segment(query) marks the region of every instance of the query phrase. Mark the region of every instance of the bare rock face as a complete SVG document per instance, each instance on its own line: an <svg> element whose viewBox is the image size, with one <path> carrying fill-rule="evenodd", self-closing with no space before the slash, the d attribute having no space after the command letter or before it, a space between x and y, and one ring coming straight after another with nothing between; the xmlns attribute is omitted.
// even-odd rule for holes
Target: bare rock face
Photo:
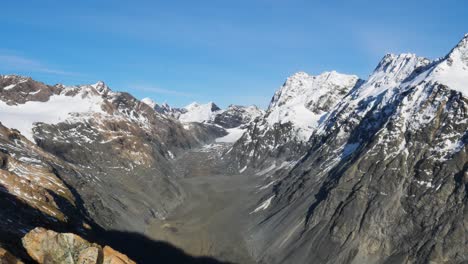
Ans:
<svg viewBox="0 0 468 264"><path fill-rule="evenodd" d="M58 94L62 90L61 87L55 87L46 85L40 82L35 81L28 77L19 76L15 75L6 75L4 76L0 76L0 99L6 103L12 105L23 104L28 101L35 101L44 102L48 100L53 94Z"/></svg>
<svg viewBox="0 0 468 264"><path fill-rule="evenodd" d="M102 252L100 246L89 242L76 235L69 233L60 234L53 231L42 228L35 228L23 237L22 242L27 252L33 259L39 263L98 263L98 261L102 261Z"/></svg>
<svg viewBox="0 0 468 264"><path fill-rule="evenodd" d="M0 248L0 264L23 264L23 262L22 261L18 259L8 251L6 249L2 248Z"/></svg>
<svg viewBox="0 0 468 264"><path fill-rule="evenodd" d="M265 113L256 106L247 106L231 105L220 113L216 115L213 122L218 125L225 128L233 128L246 125L255 120L255 118L262 116Z"/></svg>
<svg viewBox="0 0 468 264"><path fill-rule="evenodd" d="M131 264L136 262L131 260L125 255L112 249L106 245L103 250L101 246L94 243L90 243L79 236L71 233L57 233L53 231L42 228L35 228L23 237L22 242L27 252L33 259L39 263L46 263L50 264L57 263L84 264L99 264L103 263L110 264Z"/></svg>
<svg viewBox="0 0 468 264"><path fill-rule="evenodd" d="M103 256L104 254L103 260L103 264L129 264L136 263L130 259L125 255L119 252L108 246L104 246L103 251Z"/></svg>

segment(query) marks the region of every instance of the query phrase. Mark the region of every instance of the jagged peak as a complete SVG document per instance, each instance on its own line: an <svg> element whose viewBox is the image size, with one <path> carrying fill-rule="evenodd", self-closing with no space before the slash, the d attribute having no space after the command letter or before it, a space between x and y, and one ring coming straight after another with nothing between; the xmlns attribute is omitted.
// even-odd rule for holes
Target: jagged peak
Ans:
<svg viewBox="0 0 468 264"><path fill-rule="evenodd" d="M198 107L200 104L197 102L195 101L189 104L184 107L186 109L190 109L196 107Z"/></svg>
<svg viewBox="0 0 468 264"><path fill-rule="evenodd" d="M90 85L94 88L100 93L110 92L112 90L104 83L106 82L101 81L97 81L99 82L95 82L97 83Z"/></svg>
<svg viewBox="0 0 468 264"><path fill-rule="evenodd" d="M148 97L146 97L140 100L142 101L140 102L144 103L152 108L154 108L157 104L154 100Z"/></svg>
<svg viewBox="0 0 468 264"><path fill-rule="evenodd" d="M466 46L467 44L468 46L468 33L465 33L463 38L462 39L459 43L460 46L461 44Z"/></svg>
<svg viewBox="0 0 468 264"><path fill-rule="evenodd" d="M298 71L300 72L297 72L288 77L287 79L296 79L307 78L311 76L307 73L303 71Z"/></svg>
<svg viewBox="0 0 468 264"><path fill-rule="evenodd" d="M434 81L447 86L451 89L462 92L465 96L468 95L468 34L466 34L453 49L444 57L439 60L428 70L425 73L420 79L424 78L425 81ZM419 79L415 80L419 82Z"/></svg>
<svg viewBox="0 0 468 264"><path fill-rule="evenodd" d="M32 78L28 76L19 75L13 74L10 74L6 75L0 75L1 78L4 79L12 79L16 81L25 81L32 80Z"/></svg>
<svg viewBox="0 0 468 264"><path fill-rule="evenodd" d="M203 107L209 107L212 111L216 111L221 109L215 104L215 103L211 101L207 103L203 104L196 102L195 101L184 107L185 109L190 110Z"/></svg>
<svg viewBox="0 0 468 264"><path fill-rule="evenodd" d="M183 108L187 111L178 118L183 122L202 122L211 121L214 117L216 112L221 111L221 110L215 103L211 102L209 102L205 104L200 104L196 102L194 102Z"/></svg>
<svg viewBox="0 0 468 264"><path fill-rule="evenodd" d="M428 59L411 53L393 54L389 53L384 56L366 82L356 91L360 97L365 95L366 96L376 95L387 89L396 87L403 81L409 77L418 68L424 67L433 63Z"/></svg>
<svg viewBox="0 0 468 264"><path fill-rule="evenodd" d="M302 72L295 73L288 78L281 88L276 91L272 99L268 108L269 109L276 106L281 105L290 98L303 97L303 98L321 94L336 88L340 89L344 87L351 87L359 80L359 76L339 73L335 71L327 71L315 76Z"/></svg>
<svg viewBox="0 0 468 264"><path fill-rule="evenodd" d="M355 77L355 75L351 75L340 73L334 70L330 71L326 71L321 73L317 75L312 75L303 71L300 71L295 73L288 77L286 83L289 79L289 81L300 79L306 79L310 78L319 79L326 79L331 77L335 77L350 76Z"/></svg>
<svg viewBox="0 0 468 264"><path fill-rule="evenodd" d="M388 74L397 75L404 72L401 70L408 71L412 71L416 68L430 63L430 60L426 58L417 56L416 54L410 53L405 53L399 54L387 53L381 60L378 64L371 76L378 74L381 72Z"/></svg>
<svg viewBox="0 0 468 264"><path fill-rule="evenodd" d="M340 73L334 70L332 71L326 71L321 73L317 75L311 75L305 72L300 71L288 77L285 83L282 88L285 88L292 85L297 85L306 82L304 81L326 82L335 83L339 85L340 84L349 82L349 80L357 80L359 76Z"/></svg>
<svg viewBox="0 0 468 264"><path fill-rule="evenodd" d="M449 53L446 57L451 58L452 58L455 56L459 56L461 55L466 60L468 65L468 33L467 33Z"/></svg>

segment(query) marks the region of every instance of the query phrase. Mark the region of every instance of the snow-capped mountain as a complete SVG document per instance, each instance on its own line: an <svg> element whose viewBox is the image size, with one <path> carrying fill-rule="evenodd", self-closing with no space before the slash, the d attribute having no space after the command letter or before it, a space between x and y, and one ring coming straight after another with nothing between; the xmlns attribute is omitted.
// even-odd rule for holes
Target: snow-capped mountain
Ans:
<svg viewBox="0 0 468 264"><path fill-rule="evenodd" d="M173 108L166 103L160 105L150 98L143 98L142 102L153 108L159 113L178 119L184 123L192 123L194 122L208 124L215 124L227 129L238 127L249 123L259 116L263 115L264 112L256 106L248 106L230 105L225 109L220 109L215 103L211 102L205 104L201 104L194 102L182 108Z"/></svg>
<svg viewBox="0 0 468 264"><path fill-rule="evenodd" d="M290 123L297 133L297 139L303 141L307 141L316 127L318 126L320 119L324 117L331 107L345 95L346 95L351 88L355 86L358 81L358 76L350 75L341 74L334 71L330 72L326 72L316 76L312 76L302 72L297 73L287 79L284 85L274 95L269 106L265 117L267 126L270 128L278 124L283 124Z"/></svg>
<svg viewBox="0 0 468 264"><path fill-rule="evenodd" d="M216 135L220 136L215 141L219 143L234 143L241 137L246 130L246 126L265 113L256 106L248 106L230 105L225 109L220 109L215 103L211 102L205 104L201 104L194 102L183 108L173 108L166 104L160 106L150 98L145 98L141 101L153 108L157 112L162 114L179 120L183 123L185 128L193 128L193 126L201 126L214 131Z"/></svg>
<svg viewBox="0 0 468 264"><path fill-rule="evenodd" d="M468 231L466 225L461 224L467 217L467 164L468 99L466 91L468 84L468 55L467 48L468 36L466 36L446 57L433 61L410 54L386 55L366 82L350 91L330 112L312 135L307 154L296 162L294 167L276 176L252 213L258 217L253 226L250 241L259 260L271 263L305 263L311 259L319 259L321 263L376 263L399 262L429 263L462 262L467 259L464 234Z"/></svg>
<svg viewBox="0 0 468 264"><path fill-rule="evenodd" d="M250 166L256 167L261 166L271 157L280 163L282 158L289 159L301 156L305 152L308 139L336 103L342 98L354 87L360 84L358 76L342 74L332 71L313 76L303 72L297 73L288 78L282 87L275 93L265 114L252 123L246 132L228 153L233 160L238 163L239 168ZM245 153L249 153L248 157Z"/></svg>
<svg viewBox="0 0 468 264"><path fill-rule="evenodd" d="M3 76L2 80L4 84L10 83L3 88L2 99L0 102L0 112L3 114L2 123L8 127L17 129L30 140L33 140L33 127L35 122L42 122L50 124L55 124L64 121L69 118L72 119L73 115L85 118L92 118L93 114L106 114L102 107L104 103L102 96L105 93L111 96L107 86L101 82L92 85L76 87L66 87L59 85L53 87L49 87L38 84L31 80L17 76ZM18 100L17 95L23 96Z"/></svg>
<svg viewBox="0 0 468 264"><path fill-rule="evenodd" d="M211 102L205 104L201 104L194 102L184 107L187 112L180 114L179 120L183 122L195 122L204 123L206 122L211 123L214 119L217 113L221 113L221 109L215 104Z"/></svg>
<svg viewBox="0 0 468 264"><path fill-rule="evenodd" d="M164 103L160 105L150 98L144 98L140 101L146 104L152 108L157 112L164 115L177 119L179 118L181 114L185 113L188 111L184 108L174 108L170 106L166 103Z"/></svg>
<svg viewBox="0 0 468 264"><path fill-rule="evenodd" d="M255 106L247 106L247 107L236 105L229 105L227 109L217 113L214 118L213 123L225 128L233 128L242 126L246 125L255 120L255 118L262 116L265 112Z"/></svg>

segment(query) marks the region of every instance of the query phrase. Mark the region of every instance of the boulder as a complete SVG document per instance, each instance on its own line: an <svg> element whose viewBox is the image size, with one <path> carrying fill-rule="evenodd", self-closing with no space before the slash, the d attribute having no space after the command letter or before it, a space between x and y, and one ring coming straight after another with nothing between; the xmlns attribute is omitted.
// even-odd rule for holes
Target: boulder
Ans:
<svg viewBox="0 0 468 264"><path fill-rule="evenodd" d="M43 263L52 264L56 263L75 264L100 264L104 263L109 264L131 264L135 263L122 253L118 252L107 246L103 248L97 244L89 242L77 235L70 233L59 233L39 227L34 229L25 235L22 240L23 245L30 257L39 263Z"/></svg>

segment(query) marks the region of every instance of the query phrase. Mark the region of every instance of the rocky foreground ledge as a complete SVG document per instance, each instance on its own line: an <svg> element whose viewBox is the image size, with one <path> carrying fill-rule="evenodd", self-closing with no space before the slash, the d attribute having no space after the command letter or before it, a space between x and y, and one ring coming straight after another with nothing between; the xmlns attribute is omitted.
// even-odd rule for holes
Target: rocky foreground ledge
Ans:
<svg viewBox="0 0 468 264"><path fill-rule="evenodd" d="M23 237L22 243L26 251L32 259L38 263L55 264L55 263L76 264L137 264L132 260L125 255L115 250L108 246L103 247L97 244L89 242L77 235L70 233L59 233L39 227L32 230ZM5 249L0 248L0 263L7 264L17 264L24 263Z"/></svg>

